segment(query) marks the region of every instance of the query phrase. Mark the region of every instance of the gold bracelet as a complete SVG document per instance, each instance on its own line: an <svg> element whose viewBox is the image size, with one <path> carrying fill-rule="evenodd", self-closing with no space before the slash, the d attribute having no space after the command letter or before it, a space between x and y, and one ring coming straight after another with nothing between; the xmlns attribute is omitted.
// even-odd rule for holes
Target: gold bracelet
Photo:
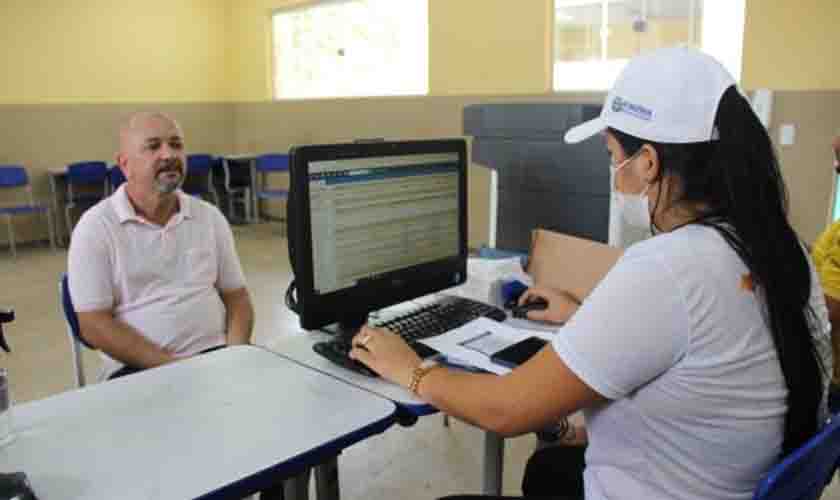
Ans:
<svg viewBox="0 0 840 500"><path fill-rule="evenodd" d="M413 370L409 385L408 387L409 391L416 395L419 395L419 387L420 383L425 376L440 365L436 363L428 364L424 362L419 365Z"/></svg>

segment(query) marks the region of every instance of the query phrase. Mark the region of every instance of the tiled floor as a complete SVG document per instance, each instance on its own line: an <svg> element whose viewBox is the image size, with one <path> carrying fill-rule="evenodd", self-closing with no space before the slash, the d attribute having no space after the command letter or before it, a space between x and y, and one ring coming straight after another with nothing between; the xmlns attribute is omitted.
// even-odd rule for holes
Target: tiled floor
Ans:
<svg viewBox="0 0 840 500"><path fill-rule="evenodd" d="M348 449L340 458L342 498L379 500L406 499L430 499L449 494L480 492L483 437L481 430L453 420L450 428L444 428L439 415L424 418L411 428L397 427ZM7 336L14 352L0 359L0 365L10 370L12 392L17 402L30 401L72 389L74 384L69 344L59 304L57 288L59 276L66 268L66 252L38 248L21 250L16 261L0 252L0 306L14 306L18 318L8 330ZM255 343L271 348L282 342L285 336L299 333L296 318L283 304L283 294L290 278L286 241L275 224L234 227L238 248L256 310ZM507 441L504 481L506 494L518 494L524 463L535 445L533 437L525 436ZM95 353L85 352L86 372L94 378L98 368L98 359ZM835 482L824 495L825 499L840 500L840 489ZM278 381L277 397L282 397L282 381Z"/></svg>
<svg viewBox="0 0 840 500"><path fill-rule="evenodd" d="M444 428L439 414L422 419L411 428L397 427L348 449L340 457L342 499L430 499L453 493L475 493L480 492L484 434L476 428L453 420L450 428ZM45 248L19 249L17 261L0 250L0 306L14 306L17 319L7 330L7 337L13 349L13 355L0 357L0 366L10 369L12 395L18 403L42 398L75 388L70 347L58 297L58 278L66 269L66 251L51 252ZM256 311L255 343L271 348L282 342L285 336L299 333L297 319L283 304L283 295L290 278L286 241L277 225L234 226L238 249ZM518 494L524 464L534 446L534 437L526 436L507 441L505 480L507 494ZM89 380L95 380L99 363L97 354L89 351L83 356ZM282 397L282 381L278 381L277 397Z"/></svg>

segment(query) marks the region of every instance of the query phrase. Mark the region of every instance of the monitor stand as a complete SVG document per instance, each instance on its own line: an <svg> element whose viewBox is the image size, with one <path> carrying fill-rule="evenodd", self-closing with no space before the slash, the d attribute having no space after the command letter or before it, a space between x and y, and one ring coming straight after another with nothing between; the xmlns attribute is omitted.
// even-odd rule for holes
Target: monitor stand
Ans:
<svg viewBox="0 0 840 500"><path fill-rule="evenodd" d="M342 340L349 342L367 322L368 318L367 314L362 315L342 318L339 322L327 325L320 330L331 335L337 340Z"/></svg>

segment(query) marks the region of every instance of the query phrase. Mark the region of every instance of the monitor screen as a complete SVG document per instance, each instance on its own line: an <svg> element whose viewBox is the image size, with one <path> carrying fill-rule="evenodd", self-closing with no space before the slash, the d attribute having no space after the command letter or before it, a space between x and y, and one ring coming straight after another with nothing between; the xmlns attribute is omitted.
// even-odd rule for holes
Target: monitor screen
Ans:
<svg viewBox="0 0 840 500"><path fill-rule="evenodd" d="M351 329L363 324L371 311L459 284L465 280L466 260L466 142L458 140L389 142L298 147L292 149L289 246L297 289L298 312L302 327L312 329L338 322Z"/></svg>

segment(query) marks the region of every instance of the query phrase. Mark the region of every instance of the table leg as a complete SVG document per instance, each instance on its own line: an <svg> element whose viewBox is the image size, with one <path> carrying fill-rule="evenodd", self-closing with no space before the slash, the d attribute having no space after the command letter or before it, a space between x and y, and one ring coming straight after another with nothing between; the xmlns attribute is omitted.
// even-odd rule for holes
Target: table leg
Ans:
<svg viewBox="0 0 840 500"><path fill-rule="evenodd" d="M298 475L284 481L284 500L308 500L310 472L310 469L306 469L305 471Z"/></svg>
<svg viewBox="0 0 840 500"><path fill-rule="evenodd" d="M504 438L497 434L489 431L485 431L485 442L484 447L485 451L483 477L483 494L495 496L500 496L502 491L503 464L504 462Z"/></svg>
<svg viewBox="0 0 840 500"><path fill-rule="evenodd" d="M339 486L338 463L338 457L336 456L315 468L315 475L317 500L339 500L340 496Z"/></svg>
<svg viewBox="0 0 840 500"><path fill-rule="evenodd" d="M258 500L308 500L310 469L307 469L298 475L284 480L280 483L276 485L262 490L258 495Z"/></svg>

